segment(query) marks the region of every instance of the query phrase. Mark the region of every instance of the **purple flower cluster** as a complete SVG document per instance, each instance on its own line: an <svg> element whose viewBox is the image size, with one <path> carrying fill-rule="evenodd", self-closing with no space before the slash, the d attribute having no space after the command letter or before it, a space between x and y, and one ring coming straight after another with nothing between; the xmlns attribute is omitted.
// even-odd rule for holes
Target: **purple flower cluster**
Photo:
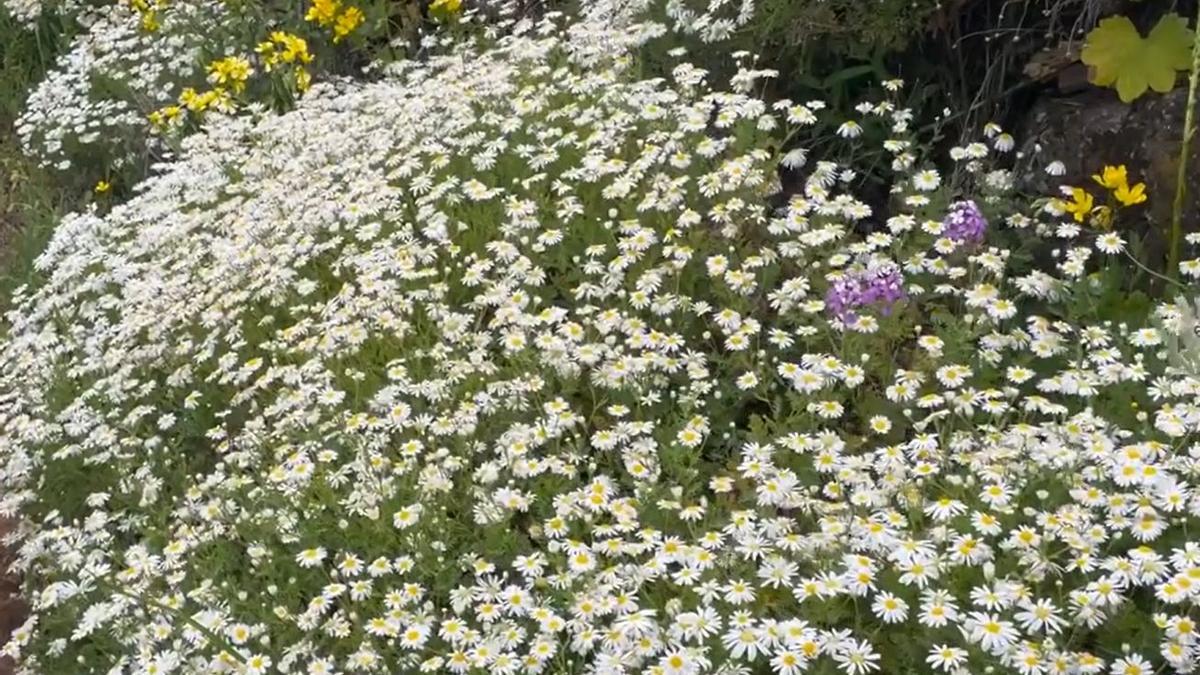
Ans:
<svg viewBox="0 0 1200 675"><path fill-rule="evenodd" d="M946 237L958 243L976 243L981 242L988 227L988 223L975 201L971 200L957 202L951 205L943 222Z"/></svg>
<svg viewBox="0 0 1200 675"><path fill-rule="evenodd" d="M848 270L833 283L825 295L826 311L844 323L854 322L856 316L855 309L868 306L879 306L885 315L890 312L893 305L906 297L900 268L892 262L873 262L864 269Z"/></svg>

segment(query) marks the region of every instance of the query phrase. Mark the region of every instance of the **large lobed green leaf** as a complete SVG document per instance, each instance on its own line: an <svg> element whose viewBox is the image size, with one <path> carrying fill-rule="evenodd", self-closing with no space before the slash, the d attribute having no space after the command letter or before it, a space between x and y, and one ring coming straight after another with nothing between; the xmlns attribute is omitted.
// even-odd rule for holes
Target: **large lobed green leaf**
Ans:
<svg viewBox="0 0 1200 675"><path fill-rule="evenodd" d="M1088 35L1081 56L1083 62L1092 67L1091 81L1097 85L1114 87L1123 102L1131 102L1150 89L1162 93L1168 92L1174 87L1177 71L1189 69L1193 34L1182 17L1172 13L1162 17L1147 37L1143 38L1128 17L1111 17L1104 20Z"/></svg>

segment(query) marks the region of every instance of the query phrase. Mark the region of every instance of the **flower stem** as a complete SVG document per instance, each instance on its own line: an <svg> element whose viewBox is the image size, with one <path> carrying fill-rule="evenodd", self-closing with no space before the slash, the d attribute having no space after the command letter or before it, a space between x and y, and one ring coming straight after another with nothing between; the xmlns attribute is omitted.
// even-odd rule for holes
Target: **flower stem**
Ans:
<svg viewBox="0 0 1200 675"><path fill-rule="evenodd" d="M1196 24L1194 28L1194 34L1191 71L1189 77L1189 89L1186 106L1183 136L1177 170L1176 187L1172 214L1167 273L1172 280L1177 280L1179 272L1180 245L1182 238L1182 218L1186 188L1186 168L1191 149L1191 142L1195 133L1195 110L1198 86L1200 86L1200 7L1198 7Z"/></svg>

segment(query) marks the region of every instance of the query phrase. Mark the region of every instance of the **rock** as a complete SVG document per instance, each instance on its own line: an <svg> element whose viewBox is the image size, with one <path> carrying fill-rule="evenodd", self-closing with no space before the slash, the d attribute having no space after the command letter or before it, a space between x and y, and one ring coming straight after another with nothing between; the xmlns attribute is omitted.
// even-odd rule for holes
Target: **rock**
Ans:
<svg viewBox="0 0 1200 675"><path fill-rule="evenodd" d="M1127 212L1122 228L1138 224L1160 232L1169 231L1187 96L1186 82L1167 94L1148 93L1130 104L1121 102L1114 91L1092 87L1079 94L1065 97L1044 97L1035 101L1018 131L1026 165L1018 173L1021 190L1038 195L1057 195L1059 185L1087 187L1102 204L1102 189L1090 178L1106 165L1126 165L1131 182L1146 182L1149 196L1147 203ZM1184 222L1185 231L1200 230L1200 137L1199 133L1192 144L1187 173L1188 190ZM1061 176L1049 176L1044 169L1053 159L1064 163L1066 173Z"/></svg>

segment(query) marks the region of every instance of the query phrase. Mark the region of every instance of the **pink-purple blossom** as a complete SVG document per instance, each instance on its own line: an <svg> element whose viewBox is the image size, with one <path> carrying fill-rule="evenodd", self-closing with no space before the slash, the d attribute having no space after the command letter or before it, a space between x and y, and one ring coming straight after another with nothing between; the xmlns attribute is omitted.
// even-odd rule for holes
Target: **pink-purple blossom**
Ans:
<svg viewBox="0 0 1200 675"><path fill-rule="evenodd" d="M848 270L831 284L825 298L826 308L831 315L843 322L853 322L857 316L856 310L866 307L878 307L885 316L896 303L906 297L901 270L895 263L889 261L879 262L873 261L863 268Z"/></svg>
<svg viewBox="0 0 1200 675"><path fill-rule="evenodd" d="M946 237L958 243L977 243L982 241L989 223L974 200L967 200L957 202L951 205L943 222Z"/></svg>

